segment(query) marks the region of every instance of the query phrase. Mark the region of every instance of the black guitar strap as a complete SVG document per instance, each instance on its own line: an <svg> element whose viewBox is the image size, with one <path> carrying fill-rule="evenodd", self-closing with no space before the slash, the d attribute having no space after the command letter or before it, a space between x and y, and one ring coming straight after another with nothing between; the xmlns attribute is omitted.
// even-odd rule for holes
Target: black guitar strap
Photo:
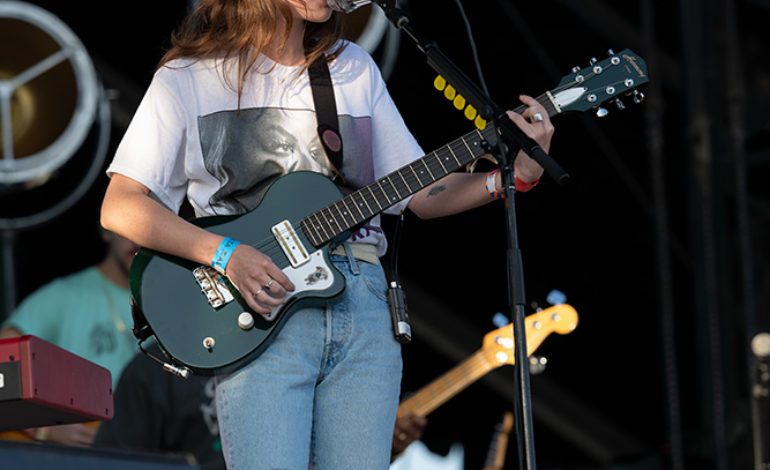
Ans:
<svg viewBox="0 0 770 470"><path fill-rule="evenodd" d="M323 146L333 166L335 181L344 184L344 176L340 170L342 166L342 139L339 130L338 116L333 87L329 69L325 57L321 56L309 66L308 70L313 96L318 124L318 133ZM411 341L411 328L409 322L405 297L394 266L392 270L384 269L388 282L388 294L390 311L396 340L403 344Z"/></svg>
<svg viewBox="0 0 770 470"><path fill-rule="evenodd" d="M328 65L325 56L322 55L309 66L308 70L318 124L317 130L322 144L333 167L333 180L344 183L344 176L341 170L343 149L341 135L339 129L339 122L333 86Z"/></svg>

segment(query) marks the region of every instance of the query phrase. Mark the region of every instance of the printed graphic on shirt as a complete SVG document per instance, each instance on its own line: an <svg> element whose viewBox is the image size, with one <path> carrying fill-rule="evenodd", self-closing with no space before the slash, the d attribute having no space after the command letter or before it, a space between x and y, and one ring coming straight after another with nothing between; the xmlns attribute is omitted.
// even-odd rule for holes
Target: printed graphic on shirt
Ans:
<svg viewBox="0 0 770 470"><path fill-rule="evenodd" d="M270 184L279 177L293 171L314 171L328 176L332 174L332 166L325 153L317 132L315 111L277 108L251 108L238 111L225 111L199 117L201 147L206 170L220 182L220 187L208 201L214 214L239 214L254 209L259 203ZM341 170L348 185L357 188L374 182L371 121L369 117L355 118L348 116L339 116L339 122L343 143L343 164Z"/></svg>
<svg viewBox="0 0 770 470"><path fill-rule="evenodd" d="M97 323L92 328L89 335L90 346L89 349L93 354L96 357L115 351L117 341L114 326Z"/></svg>

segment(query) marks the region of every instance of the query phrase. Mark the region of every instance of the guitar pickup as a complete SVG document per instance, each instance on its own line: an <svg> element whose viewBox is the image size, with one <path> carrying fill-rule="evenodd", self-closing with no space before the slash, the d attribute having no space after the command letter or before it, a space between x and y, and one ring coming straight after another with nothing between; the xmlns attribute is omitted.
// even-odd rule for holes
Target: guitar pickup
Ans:
<svg viewBox="0 0 770 470"><path fill-rule="evenodd" d="M294 228L287 219L271 227L272 233L286 256L294 269L306 263L310 260L310 256L298 236Z"/></svg>
<svg viewBox="0 0 770 470"><path fill-rule="evenodd" d="M235 299L228 287L224 276L211 267L202 266L193 270L193 276L200 287L202 292L213 309L217 309L222 307Z"/></svg>

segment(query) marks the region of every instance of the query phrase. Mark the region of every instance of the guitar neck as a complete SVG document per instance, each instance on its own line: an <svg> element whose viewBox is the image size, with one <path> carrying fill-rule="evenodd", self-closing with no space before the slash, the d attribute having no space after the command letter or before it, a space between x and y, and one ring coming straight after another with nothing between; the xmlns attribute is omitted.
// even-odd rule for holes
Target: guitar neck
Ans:
<svg viewBox="0 0 770 470"><path fill-rule="evenodd" d="M495 367L486 360L481 351L478 351L471 356L443 375L436 379L400 404L398 410L399 415L409 412L419 416L426 416L434 410L489 372Z"/></svg>
<svg viewBox="0 0 770 470"><path fill-rule="evenodd" d="M390 207L438 180L472 162L488 152L489 147L496 144L497 136L494 126L488 126L483 130L475 130L424 156L367 186L355 191L336 202L311 214L301 221L300 226L309 240L316 246L324 245L341 234L361 224ZM546 93L537 98L551 116L558 112ZM521 115L527 106L521 106L513 110Z"/></svg>

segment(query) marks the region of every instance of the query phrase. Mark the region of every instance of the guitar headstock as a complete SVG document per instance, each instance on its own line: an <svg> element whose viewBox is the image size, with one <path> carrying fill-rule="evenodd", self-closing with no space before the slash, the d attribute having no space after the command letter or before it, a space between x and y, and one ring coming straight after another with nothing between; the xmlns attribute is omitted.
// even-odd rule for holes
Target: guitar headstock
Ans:
<svg viewBox="0 0 770 470"><path fill-rule="evenodd" d="M559 304L529 315L525 318L526 340L528 352L527 356L533 354L547 336L554 332L561 334L567 334L571 332L577 327L578 315L575 309L567 304ZM515 360L514 353L514 340L512 323L485 334L482 349L483 355L489 364L498 365L513 365Z"/></svg>
<svg viewBox="0 0 770 470"><path fill-rule="evenodd" d="M621 110L625 108L625 103L621 100L621 96L629 96L636 105L644 99L644 95L637 90L639 86L648 82L647 66L645 61L629 49L625 49L619 53L615 53L610 49L608 57L600 62L593 57L589 62L589 66L584 68L574 67L571 73L564 76L557 87L549 93L559 112L574 111L585 111L595 108L599 117L604 117L608 111L600 106L610 100Z"/></svg>

